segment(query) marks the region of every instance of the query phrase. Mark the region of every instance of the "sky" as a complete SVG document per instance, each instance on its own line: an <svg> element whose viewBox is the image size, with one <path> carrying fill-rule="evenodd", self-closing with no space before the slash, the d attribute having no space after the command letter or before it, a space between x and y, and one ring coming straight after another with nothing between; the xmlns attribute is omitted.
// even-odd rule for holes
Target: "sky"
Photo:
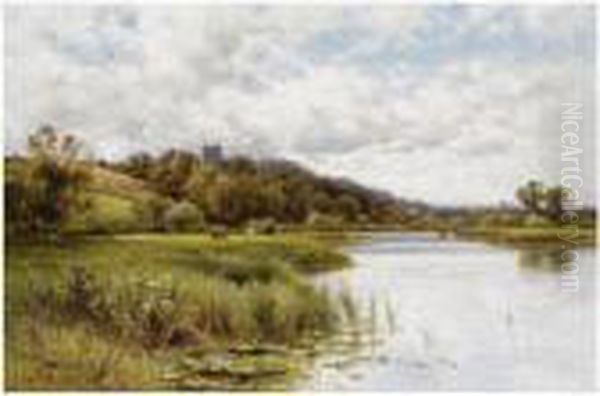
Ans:
<svg viewBox="0 0 600 396"><path fill-rule="evenodd" d="M512 201L516 187L531 178L558 184L561 170L561 113L565 102L583 102L584 121L579 132L584 182L582 194L587 202L594 201L594 10L592 6L461 6L457 5L333 6L8 6L5 13L5 152L23 152L29 134L45 122L79 136L96 158L116 159L141 150L156 153L171 147L199 151L204 143L222 143L227 153L286 158L308 166L317 173L350 178L372 187L387 190L401 197L443 205L481 205Z"/></svg>

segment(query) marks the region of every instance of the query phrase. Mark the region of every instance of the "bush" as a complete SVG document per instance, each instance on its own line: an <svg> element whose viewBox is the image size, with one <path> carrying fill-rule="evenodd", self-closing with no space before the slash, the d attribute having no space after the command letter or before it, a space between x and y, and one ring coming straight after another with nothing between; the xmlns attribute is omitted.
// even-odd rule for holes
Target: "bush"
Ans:
<svg viewBox="0 0 600 396"><path fill-rule="evenodd" d="M325 214L318 212L314 212L310 214L307 220L307 224L312 228L319 230L335 230L339 229L343 226L344 222L343 218L333 215Z"/></svg>
<svg viewBox="0 0 600 396"><path fill-rule="evenodd" d="M276 221L272 218L266 218L262 219L253 219L248 222L246 228L247 233L252 234L257 234L270 235L275 234L278 230Z"/></svg>
<svg viewBox="0 0 600 396"><path fill-rule="evenodd" d="M191 203L186 201L182 201L173 205L167 209L164 215L164 220L165 226L168 231L199 231L204 230L206 225L203 214L196 206Z"/></svg>
<svg viewBox="0 0 600 396"><path fill-rule="evenodd" d="M169 200L159 195L150 195L146 197L143 197L134 209L139 220L142 223L144 228L153 231L164 231L165 227L164 221L165 219L165 213L169 207Z"/></svg>

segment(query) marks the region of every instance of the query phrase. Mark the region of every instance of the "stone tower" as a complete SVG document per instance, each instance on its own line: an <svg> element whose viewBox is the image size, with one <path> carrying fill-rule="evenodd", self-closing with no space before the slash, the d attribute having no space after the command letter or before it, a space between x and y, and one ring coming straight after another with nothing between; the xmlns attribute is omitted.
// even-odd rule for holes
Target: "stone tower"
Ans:
<svg viewBox="0 0 600 396"><path fill-rule="evenodd" d="M218 164L222 162L223 158L223 153L222 146L217 144L213 144L209 145L204 145L202 149L203 159L206 163L213 164Z"/></svg>

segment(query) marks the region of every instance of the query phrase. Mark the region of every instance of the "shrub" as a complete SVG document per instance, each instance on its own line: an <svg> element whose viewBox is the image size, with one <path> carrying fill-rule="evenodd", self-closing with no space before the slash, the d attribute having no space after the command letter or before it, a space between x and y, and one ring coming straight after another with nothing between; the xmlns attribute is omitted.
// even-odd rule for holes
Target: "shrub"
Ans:
<svg viewBox="0 0 600 396"><path fill-rule="evenodd" d="M186 201L182 201L173 205L167 209L164 215L164 220L165 226L168 231L199 231L205 229L205 222L203 214L196 206L191 203Z"/></svg>
<svg viewBox="0 0 600 396"><path fill-rule="evenodd" d="M249 221L246 226L246 231L250 234L258 234L271 235L277 233L277 225L276 221L272 218L266 218L262 219L254 219Z"/></svg>
<svg viewBox="0 0 600 396"><path fill-rule="evenodd" d="M165 213L169 207L169 200L158 195L152 195L142 198L140 202L136 205L134 209L139 220L144 226L144 228L154 231L163 231L165 228L164 219L165 221Z"/></svg>
<svg viewBox="0 0 600 396"><path fill-rule="evenodd" d="M307 224L312 228L319 230L335 230L339 229L343 226L344 222L343 218L339 216L326 214L318 212L314 212L310 214L307 220Z"/></svg>

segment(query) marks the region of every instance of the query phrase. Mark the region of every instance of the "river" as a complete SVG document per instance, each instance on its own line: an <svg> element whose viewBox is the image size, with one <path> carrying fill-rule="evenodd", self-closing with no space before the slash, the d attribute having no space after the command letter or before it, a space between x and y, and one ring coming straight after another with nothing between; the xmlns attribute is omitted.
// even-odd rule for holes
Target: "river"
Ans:
<svg viewBox="0 0 600 396"><path fill-rule="evenodd" d="M334 291L343 288L350 291L358 303L362 317L370 317L370 333L353 352L331 352L317 359L310 375L299 382L297 389L306 390L565 390L588 389L594 386L595 334L595 299L594 290L595 252L594 248L579 249L579 290L570 294L561 285L560 252L549 248L523 249L490 246L485 244L441 239L434 235L422 234L382 234L374 237L367 242L347 249L355 264L354 268L319 276L316 282Z"/></svg>

